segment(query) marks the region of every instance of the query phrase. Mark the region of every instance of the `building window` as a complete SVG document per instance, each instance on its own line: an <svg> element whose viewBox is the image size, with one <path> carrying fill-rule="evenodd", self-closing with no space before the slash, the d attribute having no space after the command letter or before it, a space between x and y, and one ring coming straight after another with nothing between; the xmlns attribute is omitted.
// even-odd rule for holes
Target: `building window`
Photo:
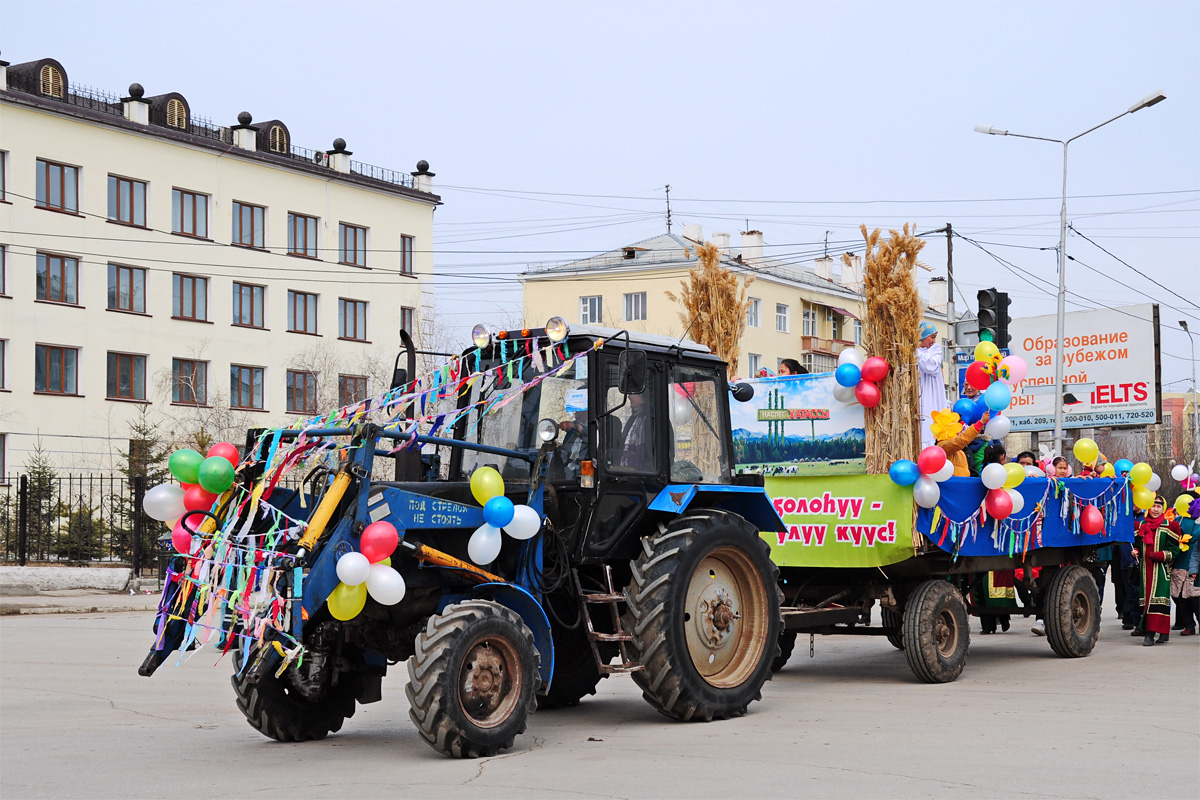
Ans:
<svg viewBox="0 0 1200 800"><path fill-rule="evenodd" d="M145 379L146 356L110 352L107 355L107 397L114 399L146 400Z"/></svg>
<svg viewBox="0 0 1200 800"><path fill-rule="evenodd" d="M344 264L362 267L366 267L366 240L367 230L363 227L340 223L339 228L339 244L340 262Z"/></svg>
<svg viewBox="0 0 1200 800"><path fill-rule="evenodd" d="M314 294L288 290L288 313L287 324L289 332L317 334L317 309L318 295Z"/></svg>
<svg viewBox="0 0 1200 800"><path fill-rule="evenodd" d="M167 126L179 129L186 129L188 124L186 108L182 101L175 99L169 99L167 105Z"/></svg>
<svg viewBox="0 0 1200 800"><path fill-rule="evenodd" d="M367 396L367 378L363 376L339 375L338 381L339 405L343 407L363 401Z"/></svg>
<svg viewBox="0 0 1200 800"><path fill-rule="evenodd" d="M747 363L748 369L748 377L756 377L761 367L761 354L748 353L748 359Z"/></svg>
<svg viewBox="0 0 1200 800"><path fill-rule="evenodd" d="M282 126L277 125L273 125L269 132L269 149L273 152L286 154L288 151L288 146L286 134Z"/></svg>
<svg viewBox="0 0 1200 800"><path fill-rule="evenodd" d="M838 366L838 361L836 357L822 354L810 353L806 353L801 356L802 365L812 374L832 372L836 370Z"/></svg>
<svg viewBox="0 0 1200 800"><path fill-rule="evenodd" d="M339 338L361 341L367 341L366 327L367 321L367 302L339 298Z"/></svg>
<svg viewBox="0 0 1200 800"><path fill-rule="evenodd" d="M38 252L37 259L36 296L38 300L74 304L78 302L77 282L78 274L78 261L70 257Z"/></svg>
<svg viewBox="0 0 1200 800"><path fill-rule="evenodd" d="M208 196L201 194L177 188L172 191L173 203L173 232L185 235L203 238L208 238L207 217L207 206Z"/></svg>
<svg viewBox="0 0 1200 800"><path fill-rule="evenodd" d="M76 376L78 356L78 348L43 345L38 344L35 348L36 353L35 374L35 392L74 395L77 387Z"/></svg>
<svg viewBox="0 0 1200 800"><path fill-rule="evenodd" d="M186 275L175 273L173 277L173 318L196 321L207 321L207 299L208 279L204 277Z"/></svg>
<svg viewBox="0 0 1200 800"><path fill-rule="evenodd" d="M146 195L146 182L116 176L108 175L108 220L122 224L145 227Z"/></svg>
<svg viewBox="0 0 1200 800"><path fill-rule="evenodd" d="M318 258L317 241L317 218L289 212L288 217L288 229L287 252L294 255L300 255L313 258Z"/></svg>
<svg viewBox="0 0 1200 800"><path fill-rule="evenodd" d="M580 324L600 324L602 319L602 296L582 296L580 299Z"/></svg>
<svg viewBox="0 0 1200 800"><path fill-rule="evenodd" d="M805 305L802 312L802 335L809 336L816 336L816 309Z"/></svg>
<svg viewBox="0 0 1200 800"><path fill-rule="evenodd" d="M64 88L61 72L56 67L49 65L44 65L40 72L40 86L41 94L52 97L62 99L64 95Z"/></svg>
<svg viewBox="0 0 1200 800"><path fill-rule="evenodd" d="M789 313L789 307L785 304L776 304L776 325L777 331L786 333L790 330Z"/></svg>
<svg viewBox="0 0 1200 800"><path fill-rule="evenodd" d="M259 367L231 365L230 408L258 410L264 409L263 398L263 387L264 369Z"/></svg>
<svg viewBox="0 0 1200 800"><path fill-rule="evenodd" d="M0 389L7 389L6 376L6 354L7 340L0 339ZM3 472L0 470L0 480L3 480Z"/></svg>
<svg viewBox="0 0 1200 800"><path fill-rule="evenodd" d="M7 296L6 285L6 246L0 245L0 296Z"/></svg>
<svg viewBox="0 0 1200 800"><path fill-rule="evenodd" d="M317 407L317 373L300 371L287 370L287 411L293 413L315 414Z"/></svg>
<svg viewBox="0 0 1200 800"><path fill-rule="evenodd" d="M647 318L647 311L646 306L647 296L647 292L624 293L625 317L625 321L645 321Z"/></svg>
<svg viewBox="0 0 1200 800"><path fill-rule="evenodd" d="M4 151L0 151L0 201L7 201L6 188L7 162L8 153Z"/></svg>
<svg viewBox="0 0 1200 800"><path fill-rule="evenodd" d="M413 258L413 237L409 235L401 235L401 245L400 249L401 261L400 273L410 275L414 273Z"/></svg>
<svg viewBox="0 0 1200 800"><path fill-rule="evenodd" d="M415 333L414 328L415 309L408 307L401 307L401 329L411 334Z"/></svg>
<svg viewBox="0 0 1200 800"><path fill-rule="evenodd" d="M855 318L853 325L853 340L856 346L862 344L862 336L863 330L861 321Z"/></svg>
<svg viewBox="0 0 1200 800"><path fill-rule="evenodd" d="M835 312L831 312L829 317L831 325L831 338L836 340L841 338L842 324L842 316Z"/></svg>
<svg viewBox="0 0 1200 800"><path fill-rule="evenodd" d="M108 292L107 309L138 313L145 313L145 269L123 266L109 263L108 268Z"/></svg>
<svg viewBox="0 0 1200 800"><path fill-rule="evenodd" d="M239 326L265 329L264 309L265 287L257 285L233 282L233 324Z"/></svg>
<svg viewBox="0 0 1200 800"><path fill-rule="evenodd" d="M760 314L760 309L761 301L757 298L748 298L747 318L746 323L748 327L758 328L761 327Z"/></svg>
<svg viewBox="0 0 1200 800"><path fill-rule="evenodd" d="M188 359L172 359L172 403L187 405L207 405L207 372L208 362Z"/></svg>
<svg viewBox="0 0 1200 800"><path fill-rule="evenodd" d="M232 212L232 244L264 249L265 237L265 208L249 204L234 201Z"/></svg>
<svg viewBox="0 0 1200 800"><path fill-rule="evenodd" d="M36 206L41 208L74 213L78 213L78 168L76 167L38 159L36 177Z"/></svg>

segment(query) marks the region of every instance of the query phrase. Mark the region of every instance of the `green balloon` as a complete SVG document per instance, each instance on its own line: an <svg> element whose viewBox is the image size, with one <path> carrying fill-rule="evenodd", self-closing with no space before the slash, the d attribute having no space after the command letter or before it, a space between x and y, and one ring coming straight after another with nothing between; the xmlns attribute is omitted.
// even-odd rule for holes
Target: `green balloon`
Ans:
<svg viewBox="0 0 1200 800"><path fill-rule="evenodd" d="M182 449L175 452L170 456L168 464L171 474L182 483L193 484L198 483L198 470L206 458L194 449Z"/></svg>
<svg viewBox="0 0 1200 800"><path fill-rule="evenodd" d="M220 494L229 488L234 480L234 468L228 460L222 457L211 457L203 460L199 467L198 474L198 482L206 491L216 494Z"/></svg>

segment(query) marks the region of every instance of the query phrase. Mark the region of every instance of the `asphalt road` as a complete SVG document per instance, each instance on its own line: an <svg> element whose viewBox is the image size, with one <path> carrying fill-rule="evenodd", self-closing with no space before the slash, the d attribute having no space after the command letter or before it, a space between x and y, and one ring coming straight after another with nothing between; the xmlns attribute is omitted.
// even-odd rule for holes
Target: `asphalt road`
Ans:
<svg viewBox="0 0 1200 800"><path fill-rule="evenodd" d="M91 615L15 616L0 619L0 797L155 797L523 798L654 797L708 798L917 797L1118 797L1197 798L1200 789L1200 637L1173 638L1169 645L1144 648L1121 630L1109 611L1097 650L1088 659L1061 660L1018 619L1011 633L973 638L966 671L953 685L923 685L913 679L901 654L879 637L818 637L814 659L803 637L793 658L743 719L705 724L673 722L652 711L628 677L611 677L579 708L536 713L514 750L494 758L463 762L438 755L419 738L407 717L403 668L385 678L383 702L361 707L340 733L320 742L280 745L251 730L234 705L228 660L214 667L215 653L205 649L176 669L172 659L150 680L135 673L151 641L149 613L140 612Z"/></svg>

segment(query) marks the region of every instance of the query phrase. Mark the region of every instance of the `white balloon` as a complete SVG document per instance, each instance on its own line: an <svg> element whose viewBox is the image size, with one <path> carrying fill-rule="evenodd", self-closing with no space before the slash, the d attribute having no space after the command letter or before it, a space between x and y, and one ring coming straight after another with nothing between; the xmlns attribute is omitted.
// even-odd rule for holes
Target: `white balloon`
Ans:
<svg viewBox="0 0 1200 800"><path fill-rule="evenodd" d="M865 360L861 352L853 346L842 351L838 358L838 366L849 363L861 368Z"/></svg>
<svg viewBox="0 0 1200 800"><path fill-rule="evenodd" d="M986 465L982 471L981 476L983 483L989 490L1001 488L1007 480L1007 474L1004 465L997 463Z"/></svg>
<svg viewBox="0 0 1200 800"><path fill-rule="evenodd" d="M913 494L915 502L923 508L931 508L937 505L940 498L940 487L930 476L922 475L913 486Z"/></svg>
<svg viewBox="0 0 1200 800"><path fill-rule="evenodd" d="M1170 474L1173 479L1178 482L1181 482L1189 476L1188 466L1184 464L1177 464L1172 467Z"/></svg>
<svg viewBox="0 0 1200 800"><path fill-rule="evenodd" d="M406 591L406 585L404 579L396 570L389 566L381 563L370 565L369 574L366 580L367 590L371 597L383 605L390 606L399 603L403 598Z"/></svg>
<svg viewBox="0 0 1200 800"><path fill-rule="evenodd" d="M187 510L184 505L184 491L181 487L171 484L163 484L154 487L147 491L143 500L143 507L148 516L155 520L164 522L181 517ZM194 522L190 518L189 522Z"/></svg>
<svg viewBox="0 0 1200 800"><path fill-rule="evenodd" d="M468 543L468 554L471 561L480 566L484 566L493 562L500 553L502 542L500 529L486 523L478 528L472 535Z"/></svg>
<svg viewBox="0 0 1200 800"><path fill-rule="evenodd" d="M839 384L834 387L834 397L838 402L845 403L850 403L856 401L855 386L846 387Z"/></svg>
<svg viewBox="0 0 1200 800"><path fill-rule="evenodd" d="M1011 430L1011 422L1007 416L998 415L991 418L987 424L984 431L985 435L988 439L1002 439L1006 437Z"/></svg>
<svg viewBox="0 0 1200 800"><path fill-rule="evenodd" d="M1042 478L1046 477L1046 471L1039 467L1032 465L1028 465L1025 467L1026 477Z"/></svg>
<svg viewBox="0 0 1200 800"><path fill-rule="evenodd" d="M525 540L533 537L540 531L542 524L542 518L535 509L527 505L515 505L513 520L504 527L504 531L513 538L519 540Z"/></svg>
<svg viewBox="0 0 1200 800"><path fill-rule="evenodd" d="M932 474L931 476L935 482L940 483L947 480L954 475L954 464L948 459L937 472Z"/></svg>
<svg viewBox="0 0 1200 800"><path fill-rule="evenodd" d="M370 573L371 564L365 555L359 552L350 552L340 557L336 565L336 573L341 582L352 586L362 584L367 580Z"/></svg>
<svg viewBox="0 0 1200 800"><path fill-rule="evenodd" d="M1148 482L1145 484L1145 488L1151 491L1157 491L1161 485L1161 478L1157 474L1153 473Z"/></svg>
<svg viewBox="0 0 1200 800"><path fill-rule="evenodd" d="M669 409L671 423L676 426L682 426L691 422L694 412L692 403L688 398L683 396L677 392L673 394L671 405Z"/></svg>
<svg viewBox="0 0 1200 800"><path fill-rule="evenodd" d="M1022 494L1015 489L1009 489L1007 490L1012 502L1012 509L1011 514L1016 514L1022 510L1025 502Z"/></svg>

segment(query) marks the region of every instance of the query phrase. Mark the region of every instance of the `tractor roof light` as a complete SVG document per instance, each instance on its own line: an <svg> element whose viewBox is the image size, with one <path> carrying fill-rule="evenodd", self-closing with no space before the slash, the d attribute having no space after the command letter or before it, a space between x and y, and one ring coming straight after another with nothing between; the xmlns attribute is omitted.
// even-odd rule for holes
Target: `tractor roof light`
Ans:
<svg viewBox="0 0 1200 800"><path fill-rule="evenodd" d="M565 319L559 316L556 316L549 319L546 324L545 329L547 335L551 341L556 343L562 341L567 337L569 330Z"/></svg>
<svg viewBox="0 0 1200 800"><path fill-rule="evenodd" d="M491 334L488 328L482 324L478 324L473 327L471 335L473 342L477 348L485 348L491 343Z"/></svg>

